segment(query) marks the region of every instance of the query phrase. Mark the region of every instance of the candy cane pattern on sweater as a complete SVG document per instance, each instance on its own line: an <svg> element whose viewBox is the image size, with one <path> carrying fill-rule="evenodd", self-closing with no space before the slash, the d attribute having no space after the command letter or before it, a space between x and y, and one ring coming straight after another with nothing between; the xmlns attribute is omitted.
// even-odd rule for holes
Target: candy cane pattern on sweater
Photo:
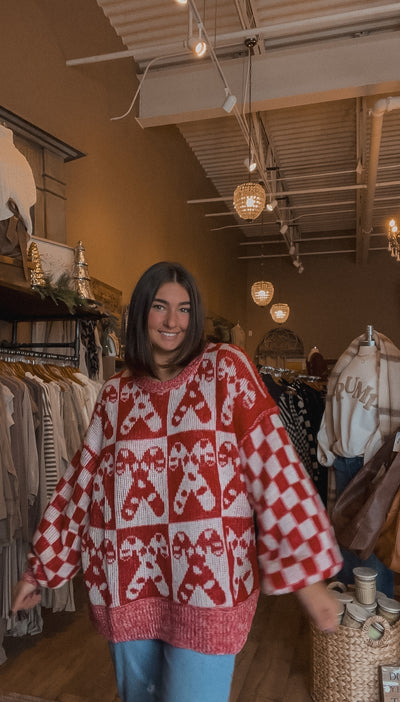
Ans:
<svg viewBox="0 0 400 702"><path fill-rule="evenodd" d="M161 382L148 378L132 378L126 371L107 380L99 397L83 447L62 478L34 538L29 564L39 584L55 588L75 575L82 561L95 626L112 641L157 637L176 645L207 653L236 653L244 645L254 613L260 587L267 593L290 592L336 574L342 560L322 503L287 437L275 405L245 352L231 345L211 344L173 380ZM258 525L258 554L255 541L254 514Z"/></svg>

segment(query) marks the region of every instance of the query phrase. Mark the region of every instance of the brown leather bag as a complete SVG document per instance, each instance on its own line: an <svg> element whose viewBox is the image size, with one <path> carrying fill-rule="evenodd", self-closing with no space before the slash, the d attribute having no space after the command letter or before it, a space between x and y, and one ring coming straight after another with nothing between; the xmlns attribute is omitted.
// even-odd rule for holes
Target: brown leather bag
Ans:
<svg viewBox="0 0 400 702"><path fill-rule="evenodd" d="M400 488L396 493L383 526L379 534L374 548L374 552L381 562L383 563L391 570L398 573L400 572Z"/></svg>
<svg viewBox="0 0 400 702"><path fill-rule="evenodd" d="M395 496L400 487L400 454L392 451L397 429L384 443L374 456L361 468L339 497L332 511L331 519L338 542L364 560L372 553Z"/></svg>

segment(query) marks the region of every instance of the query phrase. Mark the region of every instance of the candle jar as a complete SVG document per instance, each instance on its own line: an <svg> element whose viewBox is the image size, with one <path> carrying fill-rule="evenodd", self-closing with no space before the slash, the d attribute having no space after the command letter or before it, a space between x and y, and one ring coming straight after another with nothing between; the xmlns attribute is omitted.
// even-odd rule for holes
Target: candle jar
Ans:
<svg viewBox="0 0 400 702"><path fill-rule="evenodd" d="M336 590L331 590L331 594L341 603L345 605L352 603L354 599L354 596L350 593L346 591L347 592L340 592Z"/></svg>
<svg viewBox="0 0 400 702"><path fill-rule="evenodd" d="M377 613L385 618L391 625L398 621L400 617L400 603L396 600L385 597L380 597L378 600L378 604Z"/></svg>
<svg viewBox="0 0 400 702"><path fill-rule="evenodd" d="M360 603L358 600L354 599L353 602L358 605L361 606L368 611L370 617L377 613L377 604L376 600L372 605Z"/></svg>
<svg viewBox="0 0 400 702"><path fill-rule="evenodd" d="M342 624L344 626L356 629L361 629L364 623L369 616L369 613L362 607L353 603L349 603L346 607L343 615Z"/></svg>
<svg viewBox="0 0 400 702"><path fill-rule="evenodd" d="M376 584L377 572L374 568L361 567L353 568L353 572L355 581L355 587L356 599L363 604L371 605L375 602L376 596Z"/></svg>
<svg viewBox="0 0 400 702"><path fill-rule="evenodd" d="M342 602L338 601L338 605L337 620L338 625L342 624L343 616L344 616L345 606Z"/></svg>

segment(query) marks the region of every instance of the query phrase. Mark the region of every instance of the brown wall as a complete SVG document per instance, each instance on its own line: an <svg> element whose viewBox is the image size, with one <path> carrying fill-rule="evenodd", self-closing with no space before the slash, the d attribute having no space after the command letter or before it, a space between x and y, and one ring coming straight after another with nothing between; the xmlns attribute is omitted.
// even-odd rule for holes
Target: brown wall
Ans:
<svg viewBox="0 0 400 702"><path fill-rule="evenodd" d="M289 318L284 326L296 333L303 341L306 355L315 344L326 358L336 358L345 350L352 340L364 332L367 324L372 324L374 328L389 337L396 345L400 346L400 264L395 262L386 251L370 253L368 264L364 267L355 267L354 254L304 257L304 271L300 276L289 262L276 259L264 259L263 276L274 284L276 291L272 302L287 302L291 309ZM269 329L279 326L272 321L269 311L258 307L252 302L249 290L252 283L260 279L260 262L248 266L247 318L248 329L253 330L253 336L248 339L248 351L253 354L258 342Z"/></svg>
<svg viewBox="0 0 400 702"><path fill-rule="evenodd" d="M126 112L137 84L133 63L130 59L79 67L66 67L66 59L124 49L94 0L4 0L1 4L0 18L2 27L8 29L2 32L2 61L0 65L1 105L86 154L84 158L66 164L67 194L67 244L75 246L79 239L84 242L90 275L123 291L124 302L128 300L134 284L141 272L156 260L178 260L188 267L198 279L208 310L235 321L244 318L245 302L245 271L237 260L236 235L213 235L201 206L188 206L185 200L196 197L214 197L216 193L176 127L142 130L132 115L123 120L111 121L111 117Z"/></svg>

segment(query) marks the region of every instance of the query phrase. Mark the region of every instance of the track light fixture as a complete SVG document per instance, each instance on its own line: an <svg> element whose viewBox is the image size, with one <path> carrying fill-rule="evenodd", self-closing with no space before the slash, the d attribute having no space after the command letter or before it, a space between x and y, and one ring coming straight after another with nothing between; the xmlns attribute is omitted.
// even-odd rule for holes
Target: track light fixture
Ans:
<svg viewBox="0 0 400 702"><path fill-rule="evenodd" d="M249 171L251 173L255 171L257 167L256 161L255 161L253 156L252 156L249 161L249 157L244 160L244 164Z"/></svg>
<svg viewBox="0 0 400 702"><path fill-rule="evenodd" d="M288 225L285 223L281 223L280 232L283 235L285 235L288 230Z"/></svg>
<svg viewBox="0 0 400 702"><path fill-rule="evenodd" d="M293 256L296 252L296 248L292 241L289 247L289 255Z"/></svg>
<svg viewBox="0 0 400 702"><path fill-rule="evenodd" d="M189 48L191 49L194 55L198 58L200 58L204 56L207 50L207 45L205 41L202 37L201 25L199 25L199 32L197 37L190 36L187 43Z"/></svg>
<svg viewBox="0 0 400 702"><path fill-rule="evenodd" d="M236 96L226 91L226 98L222 106L222 107L226 113L230 114L233 109L237 101L237 100Z"/></svg>
<svg viewBox="0 0 400 702"><path fill-rule="evenodd" d="M187 5L187 1L189 0L175 0L176 3L180 5Z"/></svg>
<svg viewBox="0 0 400 702"><path fill-rule="evenodd" d="M270 199L269 203L267 203L266 208L268 211L272 212L278 204L276 199Z"/></svg>

